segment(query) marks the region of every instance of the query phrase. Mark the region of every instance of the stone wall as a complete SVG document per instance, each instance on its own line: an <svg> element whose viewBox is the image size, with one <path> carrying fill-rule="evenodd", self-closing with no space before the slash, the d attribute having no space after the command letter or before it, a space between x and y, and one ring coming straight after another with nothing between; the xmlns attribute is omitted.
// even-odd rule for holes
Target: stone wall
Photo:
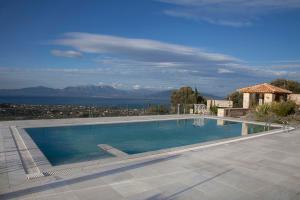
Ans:
<svg viewBox="0 0 300 200"><path fill-rule="evenodd" d="M289 94L288 97L288 99L294 101L299 107L300 105L300 94Z"/></svg>
<svg viewBox="0 0 300 200"><path fill-rule="evenodd" d="M249 109L241 108L220 108L219 107L217 116L222 117L240 117L246 115Z"/></svg>
<svg viewBox="0 0 300 200"><path fill-rule="evenodd" d="M233 101L225 100L207 100L207 108L209 111L210 107L215 106L223 108L232 108L233 106Z"/></svg>
<svg viewBox="0 0 300 200"><path fill-rule="evenodd" d="M273 102L275 98L275 94L269 93L265 93L264 96L264 103L272 103Z"/></svg>
<svg viewBox="0 0 300 200"><path fill-rule="evenodd" d="M243 108L248 109L250 106L250 93L243 93Z"/></svg>

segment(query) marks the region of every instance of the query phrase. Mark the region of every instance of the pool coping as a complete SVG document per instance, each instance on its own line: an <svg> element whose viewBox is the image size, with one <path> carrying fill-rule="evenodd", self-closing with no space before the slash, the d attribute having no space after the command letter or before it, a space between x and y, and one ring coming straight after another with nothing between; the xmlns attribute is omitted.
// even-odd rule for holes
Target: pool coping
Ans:
<svg viewBox="0 0 300 200"><path fill-rule="evenodd" d="M241 136L220 139L211 141L176 147L152 151L136 154L120 157L116 157L92 160L60 165L56 166L52 166L51 164L43 153L37 146L26 131L25 128L51 127L84 125L105 124L136 123L135 122L163 121L174 120L187 119L204 118L237 122L265 125L267 123L246 120L233 118L202 115L196 115L170 115L162 117L157 117L153 116L140 118L136 117L134 119L124 118L121 120L112 119L112 121L85 122L65 123L56 123L52 124L46 123L40 123L36 124L15 126L24 142L28 152L31 156L36 164L36 165L41 173L37 174L27 174L27 178L35 178L47 175L53 175L69 169L80 168L80 169L87 168L91 166L108 166L114 164L119 164L144 159L168 155L174 155L183 153L189 151L194 151L214 146L250 139L272 134L280 133L295 129L292 127L287 128L278 124L271 124L272 126L281 128L273 130L257 133L253 135ZM36 121L42 121L41 119ZM25 171L25 166L23 166Z"/></svg>

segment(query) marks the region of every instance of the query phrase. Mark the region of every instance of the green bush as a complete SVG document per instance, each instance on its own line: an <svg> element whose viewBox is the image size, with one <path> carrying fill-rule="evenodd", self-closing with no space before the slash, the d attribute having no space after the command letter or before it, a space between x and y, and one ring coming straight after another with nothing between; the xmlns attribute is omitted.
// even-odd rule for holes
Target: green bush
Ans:
<svg viewBox="0 0 300 200"><path fill-rule="evenodd" d="M295 113L296 108L296 104L292 101L286 101L284 102L273 102L270 104L264 104L256 107L255 115L256 115L257 120L266 121L278 119L288 116Z"/></svg>
<svg viewBox="0 0 300 200"><path fill-rule="evenodd" d="M243 94L239 92L234 92L230 94L229 94L226 99L229 100L233 101L233 107L235 108L239 108L243 107Z"/></svg>
<svg viewBox="0 0 300 200"><path fill-rule="evenodd" d="M270 104L264 104L259 106L258 107L257 105L255 114L257 119L260 120L266 121L266 120L271 114L271 108Z"/></svg>
<svg viewBox="0 0 300 200"><path fill-rule="evenodd" d="M263 115L265 115L269 114L270 110L271 112L271 108L270 104L262 104L264 105L257 106L256 110L258 114Z"/></svg>
<svg viewBox="0 0 300 200"><path fill-rule="evenodd" d="M211 106L210 109L211 113L215 115L217 115L218 109L218 107L216 106Z"/></svg>
<svg viewBox="0 0 300 200"><path fill-rule="evenodd" d="M295 113L296 107L296 106L295 102L291 101L286 101L282 102L273 102L271 105L271 111L278 116L283 117L290 115Z"/></svg>
<svg viewBox="0 0 300 200"><path fill-rule="evenodd" d="M147 113L152 114L168 114L169 112L169 110L166 106L162 105L153 105L147 109Z"/></svg>

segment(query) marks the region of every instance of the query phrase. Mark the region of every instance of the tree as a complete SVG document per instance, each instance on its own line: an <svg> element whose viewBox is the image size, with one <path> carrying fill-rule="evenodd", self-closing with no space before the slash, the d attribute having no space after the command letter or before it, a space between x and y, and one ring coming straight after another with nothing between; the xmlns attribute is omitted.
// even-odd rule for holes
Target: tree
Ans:
<svg viewBox="0 0 300 200"><path fill-rule="evenodd" d="M191 104L196 103L196 100L193 89L189 87L183 87L178 90L176 90L172 93L171 97L171 101L172 105L183 104Z"/></svg>
<svg viewBox="0 0 300 200"><path fill-rule="evenodd" d="M152 114L165 114L169 113L169 111L167 107L163 105L153 105L147 109L147 113Z"/></svg>
<svg viewBox="0 0 300 200"><path fill-rule="evenodd" d="M178 104L191 104L202 103L205 101L204 97L202 97L199 93L197 89L196 88L194 92L191 87L182 87L178 90L176 90L172 93L171 98L171 102L173 106L176 106Z"/></svg>
<svg viewBox="0 0 300 200"><path fill-rule="evenodd" d="M300 93L300 83L296 81L292 80L282 79L276 79L271 82L272 85L285 89L292 91L294 93Z"/></svg>
<svg viewBox="0 0 300 200"><path fill-rule="evenodd" d="M228 100L234 101L233 102L233 107L237 108L241 108L243 105L243 94L237 91L235 92L234 92L230 94L225 98Z"/></svg>
<svg viewBox="0 0 300 200"><path fill-rule="evenodd" d="M205 98L200 95L197 89L196 88L194 92L191 87L183 87L178 90L173 91L172 95L171 96L171 104L173 105L173 109L175 108L176 111L177 105L178 104L184 105L182 108L182 106L179 108L184 110L184 112L185 112L192 108L193 108L193 104L201 103L205 102Z"/></svg>
<svg viewBox="0 0 300 200"><path fill-rule="evenodd" d="M198 91L196 87L195 90L195 95L197 99L196 102L199 103L206 104L206 100Z"/></svg>

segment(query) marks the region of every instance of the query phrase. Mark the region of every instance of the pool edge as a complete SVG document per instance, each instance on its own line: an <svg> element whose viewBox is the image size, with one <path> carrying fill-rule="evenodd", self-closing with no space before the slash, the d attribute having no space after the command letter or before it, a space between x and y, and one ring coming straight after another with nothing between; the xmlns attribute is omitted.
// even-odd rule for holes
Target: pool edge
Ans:
<svg viewBox="0 0 300 200"><path fill-rule="evenodd" d="M227 144L255 138L273 134L280 133L287 131L293 130L293 127L289 127L285 130L283 126L276 124L272 124L272 126L281 127L281 129L277 129L269 131L260 132L253 135L241 136L216 140L171 148L164 149L142 153L130 155L127 157L119 158L117 157L101 159L89 161L84 161L76 163L64 164L56 166L52 166L48 160L45 156L37 146L26 131L24 127L17 127L23 140L24 140L26 146L28 145L31 147L37 147L37 151L32 153L32 148L27 148L33 158L34 161L39 161L41 160L45 163L42 165L37 165L42 173L48 175L52 175L57 173L61 173L62 171L77 168L87 168L91 166L107 166L115 164L130 162L135 160L139 160L152 158L169 155L177 155L185 152L198 150L215 146ZM245 120L230 118L223 118L211 116L187 115L189 116L178 116L170 118L158 119L152 117L148 119L134 120L129 120L131 122L163 121L167 120L186 119L191 119L198 118L202 117L212 119L220 119L228 121L240 122L263 125L266 123ZM112 121L108 123L104 122L95 123L98 124L108 124L119 123L121 121ZM129 121L128 120L124 120L120 123L126 123ZM82 125L87 123L76 123L78 125ZM75 124L73 124L67 124L71 126ZM89 124L96 124L94 123L88 123ZM29 128L27 125L26 128ZM31 126L31 128L35 128Z"/></svg>

